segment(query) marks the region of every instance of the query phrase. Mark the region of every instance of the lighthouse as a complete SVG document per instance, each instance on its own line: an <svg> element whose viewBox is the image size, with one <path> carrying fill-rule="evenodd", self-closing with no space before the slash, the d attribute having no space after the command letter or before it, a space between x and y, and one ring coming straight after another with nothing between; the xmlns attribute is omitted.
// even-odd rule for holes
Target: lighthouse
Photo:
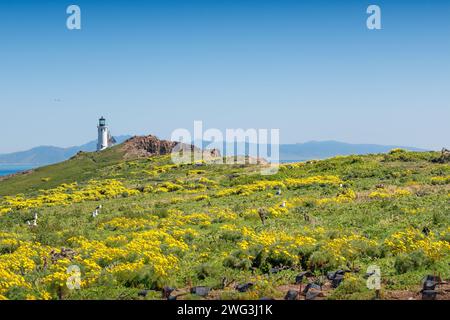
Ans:
<svg viewBox="0 0 450 320"><path fill-rule="evenodd" d="M99 123L97 127L98 129L98 136L97 151L100 151L106 149L109 145L110 136L108 127L106 125L106 121L104 117L99 118Z"/></svg>

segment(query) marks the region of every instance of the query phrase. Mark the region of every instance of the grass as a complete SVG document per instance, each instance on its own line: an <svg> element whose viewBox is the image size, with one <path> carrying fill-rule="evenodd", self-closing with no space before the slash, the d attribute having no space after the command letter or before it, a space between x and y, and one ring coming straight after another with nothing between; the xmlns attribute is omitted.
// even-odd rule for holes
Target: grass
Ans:
<svg viewBox="0 0 450 320"><path fill-rule="evenodd" d="M42 189L54 188L63 183L69 183L75 181L86 181L96 177L98 172L107 167L123 159L123 153L118 145L100 153L84 153L77 155L74 160L67 161L56 164L38 168L33 170L33 174L17 175L12 178L1 182L0 196L13 195L20 193L28 193Z"/></svg>
<svg viewBox="0 0 450 320"><path fill-rule="evenodd" d="M378 265L382 271L383 296L394 290L416 290L422 278L428 274L438 274L445 278L450 278L450 188L449 183L450 165L432 162L439 154L431 152L419 153L397 150L388 154L339 157L326 160L283 165L276 175L260 176L260 167L253 165L172 165L169 156L124 160L120 148L112 148L100 153L86 153L66 162L38 169L31 174L17 176L0 182L0 225L0 297L12 299L140 299L138 291L149 289L146 299L159 299L162 286L174 286L183 294L193 286L205 285L212 288L211 298L234 299L283 298L286 285L292 285L296 274L302 270L311 270L317 279L328 271L341 268L355 271L337 289L326 292L329 299L369 299L374 295L365 286L364 273L369 265ZM72 275L65 272L70 264L81 268L81 290L67 290L66 281ZM237 283L253 282L254 286L247 292L239 293L233 288ZM38 227L29 227L25 221L32 219L34 210L39 213ZM75 251L73 256L55 256L64 247ZM91 213L101 203L102 207L99 217L93 218ZM276 184L282 186L282 195L276 196ZM269 272L273 267L283 267L279 273ZM196 295L186 294L185 299L200 299ZM262 211L267 218L263 225L259 215ZM339 183L327 181L328 176L335 177ZM60 185L78 183L71 189Z"/></svg>

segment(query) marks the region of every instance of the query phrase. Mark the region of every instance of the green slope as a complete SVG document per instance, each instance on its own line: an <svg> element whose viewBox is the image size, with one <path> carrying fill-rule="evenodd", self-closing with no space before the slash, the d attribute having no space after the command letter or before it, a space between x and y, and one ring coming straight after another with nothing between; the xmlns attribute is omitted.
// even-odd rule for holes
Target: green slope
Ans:
<svg viewBox="0 0 450 320"><path fill-rule="evenodd" d="M61 164L40 169L33 173L0 182L2 195L24 193L24 197L0 198L0 298L21 299L28 297L62 299L143 299L137 292L149 289L146 299L160 299L162 286L174 286L184 299L202 299L189 293L191 286L207 286L211 288L210 299L257 299L263 297L282 298L288 289L296 289L295 276L303 270L310 270L314 276L303 281L323 281L324 297L331 299L372 299L375 293L366 287L364 276L369 265L380 266L382 274L382 298L417 298L422 278L429 274L439 275L444 279L450 279L450 164L434 162L441 154L430 152L421 153L396 150L388 154L340 157L307 163L282 165L277 175L260 176L260 167L252 165L172 165L169 156L124 160L121 150L113 148L100 153L85 154ZM67 290L65 270L70 264L81 267L83 284L80 290ZM339 268L351 271L336 290L323 275ZM256 284L247 292L238 292L233 286L248 282ZM36 210L39 214L37 226L32 228L26 224ZM92 212L100 203L103 207L98 217L92 218ZM279 186L283 193L276 195ZM74 182L78 185L60 185ZM265 218L262 225L260 214Z"/></svg>
<svg viewBox="0 0 450 320"><path fill-rule="evenodd" d="M78 182L82 182L96 177L98 171L113 164L123 160L123 152L119 145L100 152L81 153L69 160L53 165L38 168L27 174L19 174L13 177L0 181L0 196L12 195L20 193L29 193L37 190L53 188L63 183Z"/></svg>

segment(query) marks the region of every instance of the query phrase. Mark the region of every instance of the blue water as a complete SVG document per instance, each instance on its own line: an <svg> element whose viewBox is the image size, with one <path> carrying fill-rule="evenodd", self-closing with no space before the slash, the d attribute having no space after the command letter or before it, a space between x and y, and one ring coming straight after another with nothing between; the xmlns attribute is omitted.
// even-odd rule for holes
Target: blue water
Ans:
<svg viewBox="0 0 450 320"><path fill-rule="evenodd" d="M13 166L7 165L9 166L4 166L0 165L0 176L3 176L16 173L19 172L31 169L33 167L31 166Z"/></svg>
<svg viewBox="0 0 450 320"><path fill-rule="evenodd" d="M11 174L18 172L17 170L0 170L0 176L3 176Z"/></svg>

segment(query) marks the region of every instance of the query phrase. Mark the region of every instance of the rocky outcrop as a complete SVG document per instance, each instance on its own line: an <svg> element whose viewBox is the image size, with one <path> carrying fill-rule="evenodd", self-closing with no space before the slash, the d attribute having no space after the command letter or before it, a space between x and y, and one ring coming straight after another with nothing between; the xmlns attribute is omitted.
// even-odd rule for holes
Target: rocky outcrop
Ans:
<svg viewBox="0 0 450 320"><path fill-rule="evenodd" d="M151 135L147 136L135 136L124 142L121 149L125 152L125 157L129 158L136 157L145 157L157 155L162 155L171 153L178 143L171 141L164 140L160 140L154 136Z"/></svg>
<svg viewBox="0 0 450 320"><path fill-rule="evenodd" d="M193 152L202 152L205 157L211 158L220 157L220 151L216 149L206 150L202 151L198 148L193 145L184 144L177 142L165 140L161 140L156 137L157 136L150 135L146 136L135 136L124 142L121 148L125 153L125 158L131 158L148 157L152 156L169 154L174 151Z"/></svg>
<svg viewBox="0 0 450 320"><path fill-rule="evenodd" d="M449 163L450 161L450 150L443 148L441 152L441 153L440 157L437 158L432 161L432 162L439 163Z"/></svg>

